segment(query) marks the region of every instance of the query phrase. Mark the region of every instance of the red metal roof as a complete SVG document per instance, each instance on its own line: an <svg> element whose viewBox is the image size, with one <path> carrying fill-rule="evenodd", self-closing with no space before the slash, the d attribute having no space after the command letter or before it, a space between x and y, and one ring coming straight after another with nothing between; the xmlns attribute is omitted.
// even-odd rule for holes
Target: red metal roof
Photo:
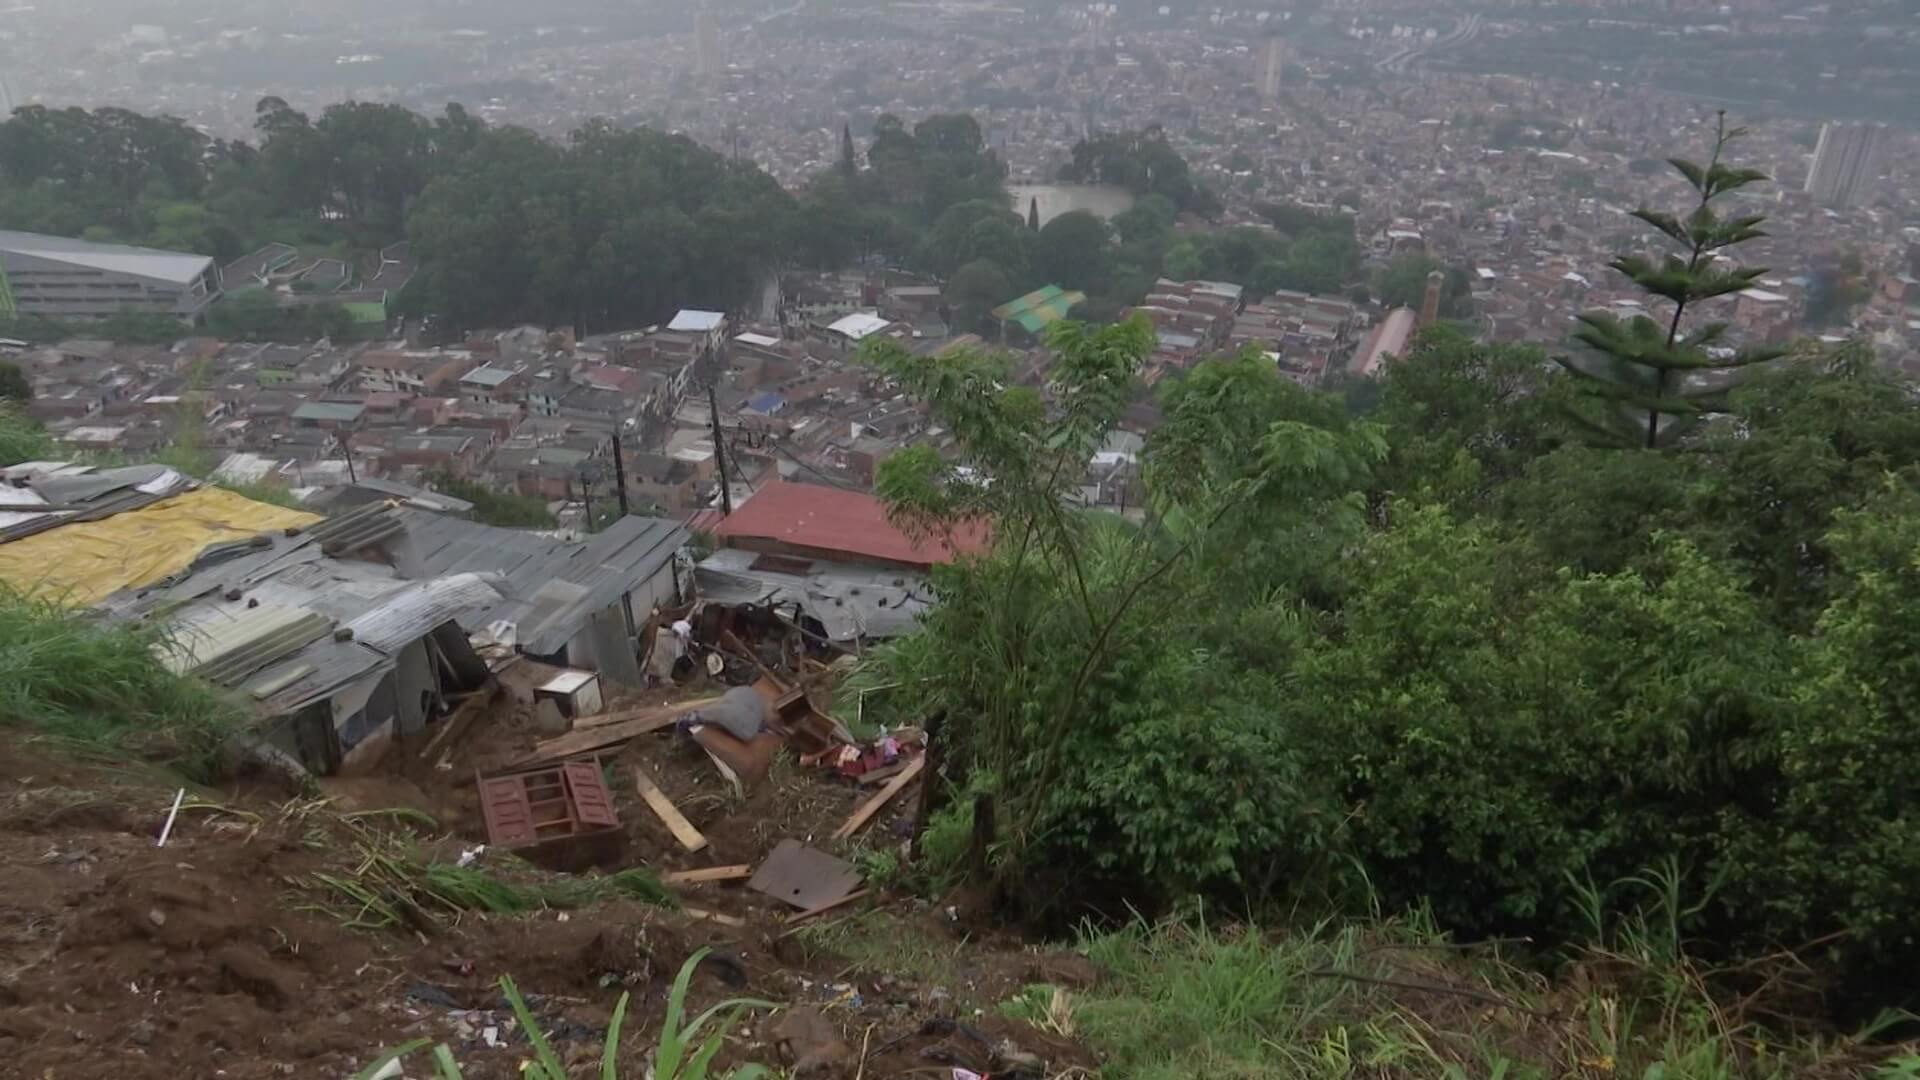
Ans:
<svg viewBox="0 0 1920 1080"><path fill-rule="evenodd" d="M987 530L980 525L959 529L951 544L941 539L914 541L887 520L883 504L873 495L817 485L778 481L764 486L732 514L712 527L719 539L744 538L772 541L820 553L822 557L841 555L856 560L869 560L925 567L954 560L957 555L982 551L988 546Z"/></svg>

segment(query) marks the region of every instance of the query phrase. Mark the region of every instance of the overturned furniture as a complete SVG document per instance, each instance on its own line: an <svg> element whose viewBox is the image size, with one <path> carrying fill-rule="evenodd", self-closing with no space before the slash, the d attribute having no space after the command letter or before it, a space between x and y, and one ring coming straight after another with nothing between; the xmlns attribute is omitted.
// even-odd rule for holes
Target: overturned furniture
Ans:
<svg viewBox="0 0 1920 1080"><path fill-rule="evenodd" d="M624 834L597 759L566 761L550 766L488 776L475 775L489 843L511 849L535 864L571 873L619 861L624 849Z"/></svg>

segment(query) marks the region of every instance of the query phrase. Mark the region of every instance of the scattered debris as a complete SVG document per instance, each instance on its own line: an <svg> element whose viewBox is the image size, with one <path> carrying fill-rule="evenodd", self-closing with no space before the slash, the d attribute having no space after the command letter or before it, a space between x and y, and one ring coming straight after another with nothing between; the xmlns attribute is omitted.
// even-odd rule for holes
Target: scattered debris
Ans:
<svg viewBox="0 0 1920 1080"><path fill-rule="evenodd" d="M718 726L737 739L743 742L751 741L768 727L769 709L767 700L753 686L731 687L717 701L686 713L677 721L680 729L689 731L696 726L707 725Z"/></svg>
<svg viewBox="0 0 1920 1080"><path fill-rule="evenodd" d="M745 792L740 776L729 764L716 754L714 750L702 744L703 751L721 775L722 779L728 783L736 798L744 798Z"/></svg>
<svg viewBox="0 0 1920 1080"><path fill-rule="evenodd" d="M533 751L516 762L515 767L528 767L579 756L623 744L637 737L673 726L684 713L697 710L720 699L705 698L660 707L631 710L578 719L570 733L538 743Z"/></svg>
<svg viewBox="0 0 1920 1080"><path fill-rule="evenodd" d="M589 865L619 853L619 819L597 761L569 761L553 767L477 778L476 783L490 843L505 847L547 846L549 858L566 858Z"/></svg>
<svg viewBox="0 0 1920 1080"><path fill-rule="evenodd" d="M598 714L602 711L602 692L598 675L591 670L564 669L533 689L537 701L552 701L567 718L574 718Z"/></svg>
<svg viewBox="0 0 1920 1080"><path fill-rule="evenodd" d="M682 908L681 913L687 917L692 919L709 921L733 928L743 928L747 926L746 920L735 916L694 908Z"/></svg>
<svg viewBox="0 0 1920 1080"><path fill-rule="evenodd" d="M738 880L750 877L753 873L753 867L748 864L740 864L674 872L662 876L662 884L679 885L720 882Z"/></svg>
<svg viewBox="0 0 1920 1080"><path fill-rule="evenodd" d="M789 918L787 923L794 924L803 922L844 906L869 895L869 889L860 889L831 902L812 907Z"/></svg>
<svg viewBox="0 0 1920 1080"><path fill-rule="evenodd" d="M901 793L920 773L925 765L925 755L913 759L901 773L891 779L884 787L865 803L833 834L835 839L848 839L865 827L877 812Z"/></svg>
<svg viewBox="0 0 1920 1080"><path fill-rule="evenodd" d="M170 811L157 840L155 847L164 847L169 837L180 809L186 793L185 787L178 789Z"/></svg>
<svg viewBox="0 0 1920 1080"><path fill-rule="evenodd" d="M637 765L633 769L636 787L642 798L687 852L698 851L708 846L708 839L687 820L671 800L646 773L644 769Z"/></svg>
<svg viewBox="0 0 1920 1080"><path fill-rule="evenodd" d="M748 888L806 911L841 901L858 888L861 878L858 870L849 862L811 848L789 838L781 841L764 861L748 883Z"/></svg>
<svg viewBox="0 0 1920 1080"><path fill-rule="evenodd" d="M852 1049L841 1036L837 1027L816 1009L805 1007L788 1010L782 1014L771 1033L791 1066L792 1074L797 1077L820 1072L832 1072L852 1058Z"/></svg>

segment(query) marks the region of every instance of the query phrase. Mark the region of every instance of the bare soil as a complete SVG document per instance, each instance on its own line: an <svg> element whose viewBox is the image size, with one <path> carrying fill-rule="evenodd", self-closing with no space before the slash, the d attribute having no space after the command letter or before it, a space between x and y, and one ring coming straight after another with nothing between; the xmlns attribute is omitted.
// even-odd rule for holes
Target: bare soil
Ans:
<svg viewBox="0 0 1920 1080"><path fill-rule="evenodd" d="M789 1065L808 1050L783 1023L837 1032L843 1047L825 1047L818 1077L948 1076L954 1064L985 1073L1008 1048L1045 1060L1049 1077L1094 1063L1074 1042L1000 1016L994 1007L1058 966L1077 960L959 920L943 905L877 894L791 933L791 907L730 882L681 889L685 907L742 919L742 927L629 901L514 917L470 915L432 933L351 930L317 909L296 880L341 868L348 855L310 820L282 816L286 793L256 782L199 794L226 809L184 811L165 849L154 845L175 791L173 780L148 772L74 763L0 731L0 1076L35 1080L346 1077L388 1048L418 1037L448 1042L474 1080L515 1077L528 1049L496 987L511 975L578 1076L596 1075L605 1028L620 993L633 993L620 1054L624 1075L641 1076L674 974L699 947L716 950L694 979L693 1010L736 995L770 999L783 1007L737 1023L720 1061ZM758 861L786 836L849 856L827 838L871 792L784 759L765 783L737 798L696 745L667 731L606 755L625 841L619 865L672 870ZM475 724L442 770L395 749L383 774L322 783L322 793L342 812L402 806L432 813L442 829L432 849L447 853L485 841L473 778L532 749L531 711L504 699ZM641 763L711 844L688 855L633 792L631 766ZM906 837L918 787L910 787L857 838L862 846L899 845Z"/></svg>

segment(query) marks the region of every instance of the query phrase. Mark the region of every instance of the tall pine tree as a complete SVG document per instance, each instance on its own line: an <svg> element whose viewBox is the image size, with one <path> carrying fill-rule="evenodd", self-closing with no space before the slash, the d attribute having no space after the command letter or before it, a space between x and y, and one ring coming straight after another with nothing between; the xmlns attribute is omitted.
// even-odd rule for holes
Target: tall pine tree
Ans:
<svg viewBox="0 0 1920 1080"><path fill-rule="evenodd" d="M843 134L839 166L841 173L850 179L855 173L857 168L855 145L850 130L850 126L843 124Z"/></svg>
<svg viewBox="0 0 1920 1080"><path fill-rule="evenodd" d="M1037 196L1030 197L1030 203L1027 224L1030 231L1038 232L1040 228L1040 220L1037 205Z"/></svg>
<svg viewBox="0 0 1920 1080"><path fill-rule="evenodd" d="M1727 165L1723 159L1729 145L1745 134L1745 129L1727 127L1724 111L1718 116L1712 154L1705 166L1678 158L1668 160L1698 195L1685 217L1643 207L1632 214L1662 233L1678 250L1657 258L1625 254L1608 264L1646 293L1674 306L1664 321L1640 314L1624 320L1607 313L1583 313L1573 339L1588 348L1558 361L1575 376L1580 393L1574 418L1596 441L1617 446L1669 447L1699 425L1709 413L1724 409L1726 396L1742 367L1782 356L1786 350L1771 347L1735 349L1724 346L1730 324L1716 320L1687 329L1684 316L1703 302L1751 288L1767 269L1738 267L1722 252L1738 244L1764 236L1761 216L1720 217L1713 202L1768 177L1761 172Z"/></svg>

